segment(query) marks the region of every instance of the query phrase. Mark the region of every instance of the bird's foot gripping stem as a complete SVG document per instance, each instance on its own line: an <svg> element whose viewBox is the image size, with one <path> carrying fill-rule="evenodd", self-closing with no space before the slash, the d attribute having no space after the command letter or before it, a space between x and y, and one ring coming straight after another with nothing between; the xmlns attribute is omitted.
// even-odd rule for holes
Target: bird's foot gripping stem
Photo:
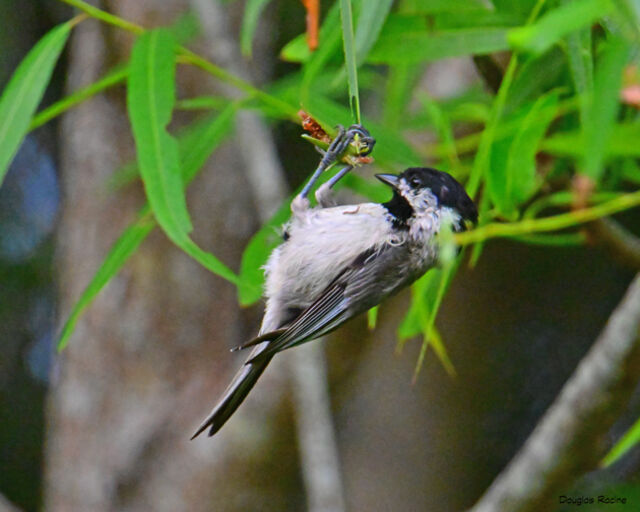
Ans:
<svg viewBox="0 0 640 512"><path fill-rule="evenodd" d="M338 133L327 149L323 154L321 161L304 188L296 198L292 207L295 211L308 205L307 196L323 172L339 161L344 158L350 146L354 148L353 157L364 157L370 154L375 144L375 140L365 127L355 123L345 130L343 126L338 126ZM329 190L358 163L348 160L350 164L342 169L316 192L316 198L322 207L330 203Z"/></svg>

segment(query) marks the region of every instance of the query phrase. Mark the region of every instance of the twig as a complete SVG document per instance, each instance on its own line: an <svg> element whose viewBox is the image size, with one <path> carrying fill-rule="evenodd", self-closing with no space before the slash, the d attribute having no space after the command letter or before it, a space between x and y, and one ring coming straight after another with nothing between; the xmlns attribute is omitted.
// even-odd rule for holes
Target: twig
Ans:
<svg viewBox="0 0 640 512"><path fill-rule="evenodd" d="M318 339L304 347L299 347L289 353L294 392L297 430L309 512L341 512L345 510L339 460L329 399L327 374L322 339ZM239 113L236 123L236 139L243 144L239 153L244 161L244 166L261 221L266 222L287 196L284 177L271 135L260 117L251 112L245 111ZM200 18L204 31L218 62L238 76L245 77L249 74L242 66L240 52L228 31L228 17L219 3L208 0L190 0Z"/></svg>
<svg viewBox="0 0 640 512"><path fill-rule="evenodd" d="M454 234L455 242L460 245L465 245L497 237L508 237L555 231L586 223L600 218L635 207L640 205L640 190L632 193L624 194L592 207L576 210L566 213L543 218L525 219L519 222L507 223L492 223L473 230Z"/></svg>
<svg viewBox="0 0 640 512"><path fill-rule="evenodd" d="M249 82L229 72L224 68L210 62L185 47L178 46L178 56L187 62L199 68L222 81L277 109L291 121L298 122L297 109L287 103L256 88ZM142 34L145 30L142 26L132 23L93 6L82 0L59 0L80 10L88 15L101 21L138 35Z"/></svg>
<svg viewBox="0 0 640 512"><path fill-rule="evenodd" d="M554 499L580 475L595 468L606 451L603 441L605 435L619 415L623 412L629 397L640 378L640 345L637 341L640 334L640 275L638 273L621 302L611 315L603 331L519 452L470 512L515 512L551 510Z"/></svg>

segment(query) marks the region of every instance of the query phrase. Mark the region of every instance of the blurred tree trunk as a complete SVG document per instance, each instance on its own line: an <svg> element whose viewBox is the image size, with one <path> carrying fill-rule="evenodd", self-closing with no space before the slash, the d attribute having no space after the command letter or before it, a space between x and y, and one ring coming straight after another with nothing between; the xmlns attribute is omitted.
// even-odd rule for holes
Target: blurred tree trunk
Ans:
<svg viewBox="0 0 640 512"><path fill-rule="evenodd" d="M172 245L160 231L156 229L80 321L67 349L60 355L58 371L50 392L47 442L45 508L52 511L85 510L97 511L118 510L262 510L267 502L271 511L299 506L304 496L285 487L298 484L294 444L277 442L279 438L291 438L292 432L275 425L283 382L275 378L278 368L270 368L255 391L257 397L241 409L238 419L213 440L204 437L190 443L189 436L211 406L237 366L226 349L244 341L258 329L258 311L241 312L236 305L235 287L212 275ZM126 115L123 88L91 100L65 116L61 133L64 210L58 233L59 321L63 321L122 230L133 220L144 199L138 184L112 193L105 183L120 165L135 158ZM256 226L255 213L233 144L225 144L212 158L187 196L195 226L194 239L236 269L244 246ZM128 55L132 40L128 35L92 21L84 21L73 34L69 62L69 91L90 83ZM116 0L101 6L148 27L169 23L187 7L187 1L141 2L134 0ZM202 72L180 66L179 95L187 96L212 92L215 86ZM281 478L263 479L264 474L280 474Z"/></svg>

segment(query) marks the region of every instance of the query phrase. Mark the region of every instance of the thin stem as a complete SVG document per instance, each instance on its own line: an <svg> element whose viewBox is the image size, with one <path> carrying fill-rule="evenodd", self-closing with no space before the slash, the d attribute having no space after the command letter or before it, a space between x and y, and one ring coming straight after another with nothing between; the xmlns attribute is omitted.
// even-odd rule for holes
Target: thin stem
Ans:
<svg viewBox="0 0 640 512"><path fill-rule="evenodd" d="M349 99L352 114L356 124L360 124L361 120L359 100L359 94L357 68L353 28L353 20L352 9L350 0L341 0L340 4L341 12L343 46L348 79Z"/></svg>
<svg viewBox="0 0 640 512"><path fill-rule="evenodd" d="M196 66L220 80L233 86L251 95L281 112L287 118L297 123L301 122L297 115L297 109L285 102L260 90L248 82L219 67L186 48L178 46L178 58L184 61ZM106 23L139 35L146 30L139 25L130 22L92 6L81 0L59 0L81 10L90 16Z"/></svg>
<svg viewBox="0 0 640 512"><path fill-rule="evenodd" d="M592 207L554 216L538 219L527 219L513 223L492 223L471 231L460 233L454 235L455 242L460 245L466 245L486 240L492 238L517 236L559 230L592 221L640 205L640 191L622 195L611 200Z"/></svg>
<svg viewBox="0 0 640 512"><path fill-rule="evenodd" d="M143 33L146 30L141 26L125 20L95 7L81 0L60 0L60 1L77 8L94 18L98 19L106 23L137 34Z"/></svg>
<svg viewBox="0 0 640 512"><path fill-rule="evenodd" d="M43 110L33 118L30 127L30 131L35 129L87 99L104 90L120 83L126 79L128 72L127 67L110 72L98 81L73 93Z"/></svg>
<svg viewBox="0 0 640 512"><path fill-rule="evenodd" d="M280 111L290 120L299 124L300 120L297 114L297 110L289 104L257 88L248 82L214 64L188 49L183 47L178 47L179 57L185 62L187 62L199 68L224 82L229 84L258 99L267 105L271 106Z"/></svg>

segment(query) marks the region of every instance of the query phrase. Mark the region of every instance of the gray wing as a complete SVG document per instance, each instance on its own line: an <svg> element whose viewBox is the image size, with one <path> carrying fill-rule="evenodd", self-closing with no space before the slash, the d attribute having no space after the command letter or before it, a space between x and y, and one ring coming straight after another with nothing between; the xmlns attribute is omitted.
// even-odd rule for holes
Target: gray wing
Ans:
<svg viewBox="0 0 640 512"><path fill-rule="evenodd" d="M352 317L376 305L387 296L405 286L415 278L410 275L406 251L403 247L385 245L382 249L363 252L335 278L312 304L298 315L286 328L270 341L267 347L254 357L248 360L246 364L259 362L271 357L278 352L321 336L333 330ZM261 339L270 337L267 332ZM250 341L245 347L256 344Z"/></svg>

